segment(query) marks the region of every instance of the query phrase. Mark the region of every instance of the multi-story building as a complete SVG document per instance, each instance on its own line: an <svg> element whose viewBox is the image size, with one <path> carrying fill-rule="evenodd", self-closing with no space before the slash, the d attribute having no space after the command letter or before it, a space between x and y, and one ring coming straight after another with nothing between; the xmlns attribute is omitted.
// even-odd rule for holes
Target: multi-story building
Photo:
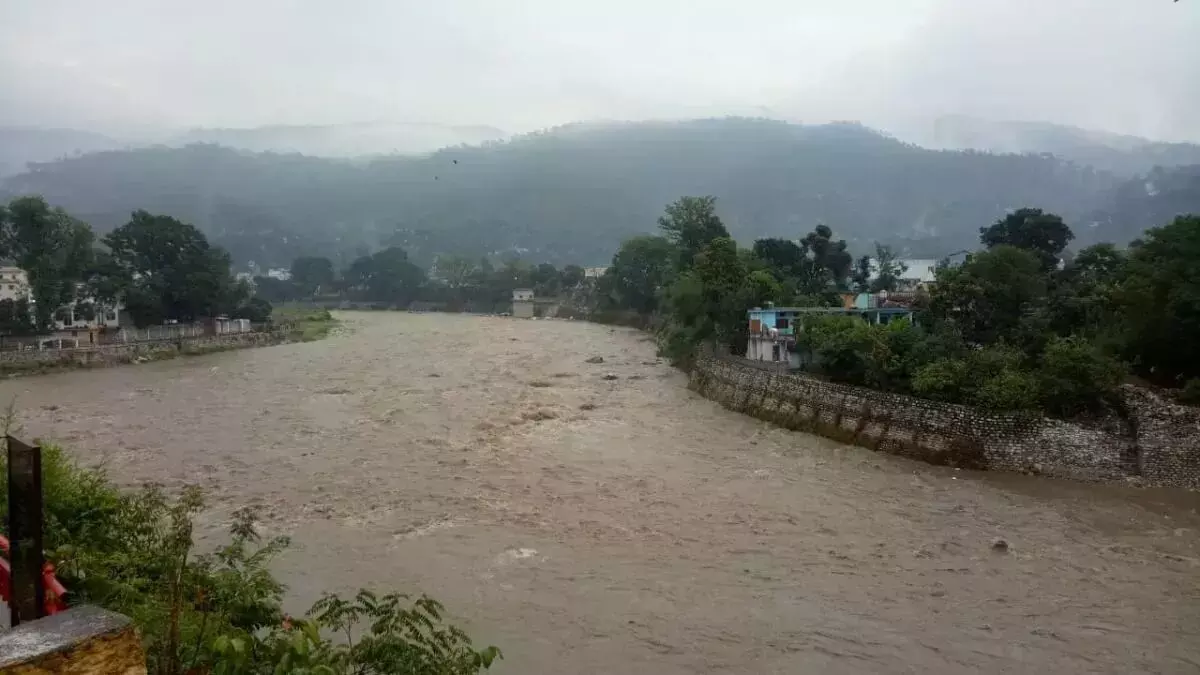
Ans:
<svg viewBox="0 0 1200 675"><path fill-rule="evenodd" d="M0 301L5 300L15 301L21 299L32 302L32 296L27 273L21 268L10 265L0 265Z"/></svg>

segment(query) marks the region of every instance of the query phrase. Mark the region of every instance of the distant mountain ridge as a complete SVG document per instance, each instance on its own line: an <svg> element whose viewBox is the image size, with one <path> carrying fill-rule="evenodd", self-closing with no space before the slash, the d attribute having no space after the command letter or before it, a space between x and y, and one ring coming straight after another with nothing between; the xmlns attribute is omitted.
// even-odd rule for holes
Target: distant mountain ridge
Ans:
<svg viewBox="0 0 1200 675"><path fill-rule="evenodd" d="M589 265L604 264L624 237L654 230L663 206L683 195L717 195L719 212L733 235L743 241L766 236L797 238L823 222L863 253L876 240L897 245L913 257L937 257L978 244L978 230L1018 207L1035 206L1061 214L1075 228L1082 246L1099 236L1122 244L1142 232L1133 222L1181 209L1200 211L1200 196L1192 193L1186 180L1169 181L1170 169L1155 184L1173 185L1169 204L1123 175L1043 154L1018 155L922 148L855 123L802 125L764 119L724 118L669 122L581 123L476 146L450 147L422 156L392 155L354 162L295 154L255 153L210 144L100 152L34 165L30 171L0 183L0 191L40 194L102 230L124 222L135 207L172 215L198 225L239 260L281 266L300 254L321 254L345 260L372 248L400 244L422 265L443 252L474 256L518 253L532 260Z"/></svg>
<svg viewBox="0 0 1200 675"><path fill-rule="evenodd" d="M1200 144L1179 142L1159 142L1137 136L1085 129L1071 126L1044 122L1010 121L992 121L966 116L942 116L933 122L932 136L924 143L931 147L951 149L972 149L998 153L1050 153L1067 160L1124 175L1145 173L1157 166L1167 167L1200 163Z"/></svg>
<svg viewBox="0 0 1200 675"><path fill-rule="evenodd" d="M505 132L497 128L483 125L446 125L426 123L391 122L365 122L349 124L317 125L275 125L251 128L208 128L194 129L177 136L166 144L175 146L196 143L214 143L239 149L260 152L296 153L324 157L350 158L386 154L422 154L457 145L476 145L505 138Z"/></svg>
<svg viewBox="0 0 1200 675"><path fill-rule="evenodd" d="M72 155L120 148L124 146L120 141L101 134L73 129L49 129L14 126L0 126L0 178L22 172L28 162L44 162Z"/></svg>

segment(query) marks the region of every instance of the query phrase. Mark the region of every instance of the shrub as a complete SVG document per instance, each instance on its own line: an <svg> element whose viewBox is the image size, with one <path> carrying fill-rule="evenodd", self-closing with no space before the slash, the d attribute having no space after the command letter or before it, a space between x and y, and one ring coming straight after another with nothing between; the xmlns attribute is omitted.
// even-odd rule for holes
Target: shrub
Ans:
<svg viewBox="0 0 1200 675"><path fill-rule="evenodd" d="M142 636L149 672L176 675L186 672L250 674L283 672L445 674L479 673L501 655L494 646L476 652L463 631L443 621L441 604L424 596L405 607L406 596L361 593L350 603L329 595L314 605L305 621L291 621L280 610L285 587L269 573L269 564L289 543L286 537L261 542L254 528L255 514L248 510L236 511L229 544L207 555L192 556L192 520L204 505L199 490L191 488L172 498L155 486L124 493L108 481L103 471L81 467L55 445L43 447L43 480L47 554L68 590L67 602L95 604L130 616ZM354 645L342 644L322 635L322 631L345 634L361 621L369 623ZM7 522L7 484L0 480L0 527ZM0 476L5 474L5 453L0 453Z"/></svg>
<svg viewBox="0 0 1200 675"><path fill-rule="evenodd" d="M833 316L810 322L800 339L817 355L819 370L834 379L854 384L865 384L868 368L868 355L871 349L873 338L871 326L857 317Z"/></svg>
<svg viewBox="0 0 1200 675"><path fill-rule="evenodd" d="M1042 407L1052 414L1068 416L1099 408L1107 400L1113 400L1126 373L1122 364L1102 352L1084 339L1072 336L1067 338L1055 337L1048 342L1039 362L1037 373Z"/></svg>
<svg viewBox="0 0 1200 675"><path fill-rule="evenodd" d="M1002 370L984 380L970 392L969 403L985 409L1008 412L1036 409L1038 401L1038 381L1032 373L1014 368Z"/></svg>
<svg viewBox="0 0 1200 675"><path fill-rule="evenodd" d="M966 372L966 365L962 360L943 358L925 365L919 368L914 374L911 385L914 393L922 397L945 402L960 402L962 398L962 385Z"/></svg>

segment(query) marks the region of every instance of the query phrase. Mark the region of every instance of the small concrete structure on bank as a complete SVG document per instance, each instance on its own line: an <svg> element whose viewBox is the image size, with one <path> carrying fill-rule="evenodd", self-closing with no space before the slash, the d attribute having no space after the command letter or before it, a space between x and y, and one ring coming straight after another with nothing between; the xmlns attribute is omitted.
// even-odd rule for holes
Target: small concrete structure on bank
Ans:
<svg viewBox="0 0 1200 675"><path fill-rule="evenodd" d="M532 289L521 288L513 290L512 316L518 318L533 318L535 314L535 305L534 292Z"/></svg>

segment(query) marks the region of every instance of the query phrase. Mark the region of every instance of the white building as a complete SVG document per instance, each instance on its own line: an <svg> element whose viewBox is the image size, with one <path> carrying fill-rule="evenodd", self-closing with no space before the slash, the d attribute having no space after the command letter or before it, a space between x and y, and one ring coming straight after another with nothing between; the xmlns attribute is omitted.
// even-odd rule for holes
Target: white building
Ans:
<svg viewBox="0 0 1200 675"><path fill-rule="evenodd" d="M28 280L28 274L19 267L11 266L0 266L0 300L10 300L15 301L21 299L32 302L32 292Z"/></svg>
<svg viewBox="0 0 1200 675"><path fill-rule="evenodd" d="M607 266L602 266L598 267L588 267L584 268L584 278L598 278L603 276L606 272L608 268Z"/></svg>
<svg viewBox="0 0 1200 675"><path fill-rule="evenodd" d="M518 318L532 318L535 313L534 291L531 289L514 289L513 293L512 308L512 316Z"/></svg>
<svg viewBox="0 0 1200 675"><path fill-rule="evenodd" d="M289 269L283 268L274 268L267 271L267 277L281 281L290 281L292 275Z"/></svg>
<svg viewBox="0 0 1200 675"><path fill-rule="evenodd" d="M932 259L900 259L896 262L906 269L899 275L899 282L897 290L906 291L912 291L936 281L936 269L939 261ZM872 281L879 277L879 269L877 259L871 257L870 272L870 277Z"/></svg>

